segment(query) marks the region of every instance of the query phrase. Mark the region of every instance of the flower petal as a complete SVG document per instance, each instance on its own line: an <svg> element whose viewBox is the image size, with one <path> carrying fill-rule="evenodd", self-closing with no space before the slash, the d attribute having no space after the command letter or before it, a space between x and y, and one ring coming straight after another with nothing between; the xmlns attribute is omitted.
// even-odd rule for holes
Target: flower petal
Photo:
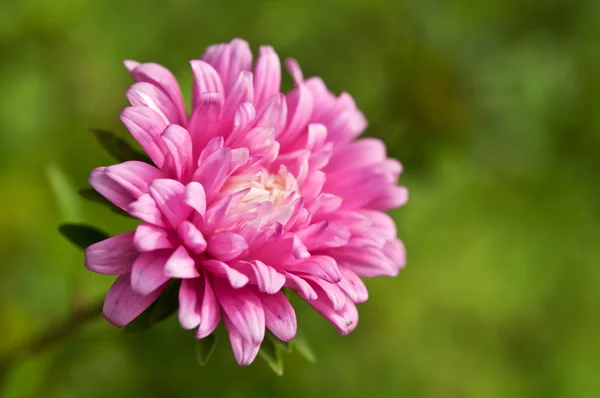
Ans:
<svg viewBox="0 0 600 398"><path fill-rule="evenodd" d="M151 224L141 224L136 228L133 243L138 252L151 252L155 250L174 248L168 238L168 234L165 229Z"/></svg>
<svg viewBox="0 0 600 398"><path fill-rule="evenodd" d="M209 237L208 244L208 252L216 258L223 261L233 260L242 254L248 247L248 246L243 236L232 232L218 232Z"/></svg>
<svg viewBox="0 0 600 398"><path fill-rule="evenodd" d="M201 339L213 333L220 321L220 309L210 280L207 274L205 272L204 279L202 301L200 305L200 315L201 319L199 327L197 331L196 338Z"/></svg>
<svg viewBox="0 0 600 398"><path fill-rule="evenodd" d="M342 335L347 335L355 329L358 323L358 313L356 307L352 301L347 300L343 308L336 311L332 306L331 301L324 297L320 297L315 300L309 301L309 304L334 325Z"/></svg>
<svg viewBox="0 0 600 398"><path fill-rule="evenodd" d="M102 274L112 274L116 275L125 274L131 272L132 265L138 254L138 252L133 244L133 239L134 231L115 236L89 246L85 251L85 267L94 272Z"/></svg>
<svg viewBox="0 0 600 398"><path fill-rule="evenodd" d="M164 216L175 229L176 227L191 214L192 210L190 207L183 202L183 197L185 188L180 182L169 179L158 179L153 181L149 188L151 194L160 210Z"/></svg>
<svg viewBox="0 0 600 398"><path fill-rule="evenodd" d="M190 62L192 70L194 81L192 92L192 109L194 113L202 101L202 95L206 93L216 93L221 98L223 98L224 92L221 78L215 69L209 63L199 60L194 60Z"/></svg>
<svg viewBox="0 0 600 398"><path fill-rule="evenodd" d="M161 212L157 206L156 203L150 194L143 194L135 201L130 204L127 209L128 213L132 216L151 224L164 228L168 225Z"/></svg>
<svg viewBox="0 0 600 398"><path fill-rule="evenodd" d="M222 278L226 278L234 289L238 289L246 285L249 281L248 277L231 267L226 263L212 259L202 261L202 264L207 271L216 276Z"/></svg>
<svg viewBox="0 0 600 398"><path fill-rule="evenodd" d="M203 253L206 249L207 243L201 231L191 222L186 220L181 223L177 228L177 232L180 238L187 248L191 250L197 254Z"/></svg>
<svg viewBox="0 0 600 398"><path fill-rule="evenodd" d="M286 282L285 286L291 288L295 290L307 301L317 299L318 295L311 285L303 278L288 272L283 272L286 277Z"/></svg>
<svg viewBox="0 0 600 398"><path fill-rule="evenodd" d="M164 266L171 252L167 250L165 251L159 251L143 253L138 256L133 265L131 275L131 287L134 292L143 295L149 295L168 281L170 279L164 273Z"/></svg>
<svg viewBox="0 0 600 398"><path fill-rule="evenodd" d="M240 333L243 339L253 344L260 344L264 338L265 328L265 316L262 304L258 298L247 288L234 289L226 282L217 278L215 281L215 292L222 309L230 320L232 324Z"/></svg>
<svg viewBox="0 0 600 398"><path fill-rule="evenodd" d="M281 79L281 69L280 60L277 54L273 48L269 46L262 46L259 50L259 54L255 69L254 89L255 93L255 98L254 100L257 107L259 107L267 100L279 92Z"/></svg>
<svg viewBox="0 0 600 398"><path fill-rule="evenodd" d="M231 150L226 147L218 149L201 162L194 174L193 179L203 185L203 186L208 198L213 199L218 193L223 185L231 170Z"/></svg>
<svg viewBox="0 0 600 398"><path fill-rule="evenodd" d="M257 285L259 291L269 294L274 294L280 291L285 283L286 279L284 275L278 272L272 267L258 260L255 260L250 262L244 261L236 261L233 265L234 267L248 277L251 284Z"/></svg>
<svg viewBox="0 0 600 398"><path fill-rule="evenodd" d="M341 267L340 270L342 278L338 285L348 296L356 304L360 303L368 301L368 291L362 280L353 272L347 268Z"/></svg>
<svg viewBox="0 0 600 398"><path fill-rule="evenodd" d="M244 337L229 318L226 314L223 317L225 325L228 331L233 352L237 362L241 366L246 366L251 364L258 354L260 348L260 344L256 344L246 341Z"/></svg>
<svg viewBox="0 0 600 398"><path fill-rule="evenodd" d="M319 255L315 255L301 260L298 260L294 263L285 265L285 269L296 274L300 273L313 276L331 283L338 283L342 278L340 271L334 258L327 256Z"/></svg>
<svg viewBox="0 0 600 398"><path fill-rule="evenodd" d="M184 246L179 246L172 254L167 261L164 267L164 272L167 277L174 278L188 279L189 278L195 278L200 276L196 268L196 263L189 255Z"/></svg>
<svg viewBox="0 0 600 398"><path fill-rule="evenodd" d="M217 93L211 92L207 92L200 95L197 106L194 109L189 121L188 130L192 139L194 158L198 157L200 149L204 147L209 140L216 136L219 130L223 101L222 97Z"/></svg>
<svg viewBox="0 0 600 398"><path fill-rule="evenodd" d="M202 57L203 60L212 65L221 77L223 81L223 85L226 93L229 93L239 74L243 71L250 71L252 64L252 53L247 42L240 39L233 39L230 43L224 44L220 44L208 47Z"/></svg>
<svg viewBox="0 0 600 398"><path fill-rule="evenodd" d="M161 135L167 125L164 119L156 111L144 106L126 107L121 114L120 118L131 134L141 146L145 152L159 168L163 165L166 149L162 140Z"/></svg>
<svg viewBox="0 0 600 398"><path fill-rule="evenodd" d="M264 310L266 327L278 338L283 341L289 341L295 337L297 325L295 312L292 306L282 292L277 292L276 294L270 295L263 294L259 296Z"/></svg>
<svg viewBox="0 0 600 398"><path fill-rule="evenodd" d="M106 296L103 308L103 316L112 324L118 327L122 327L129 323L137 317L157 299L164 289L164 287L155 290L147 295L141 295L133 291L131 287L130 274L125 274L118 277L111 287Z"/></svg>
<svg viewBox="0 0 600 398"><path fill-rule="evenodd" d="M185 189L183 202L189 206L197 212L203 217L205 216L207 203L206 202L206 194L204 188L201 183L195 182L190 182Z"/></svg>
<svg viewBox="0 0 600 398"><path fill-rule="evenodd" d="M154 63L133 64L131 61L125 61L127 67L132 69L130 71L134 79L138 82L146 82L150 83L164 91L169 97L178 110L178 116L179 124L185 123L186 119L185 108L179 84L171 71L161 65Z"/></svg>
<svg viewBox="0 0 600 398"><path fill-rule="evenodd" d="M180 111L167 94L155 85L145 82L140 82L132 85L127 92L126 95L132 106L145 106L157 112L164 120L168 124L183 124L179 117Z"/></svg>
<svg viewBox="0 0 600 398"><path fill-rule="evenodd" d="M179 291L179 298L178 317L180 324L184 329L189 330L198 327L201 321L200 311L197 304L202 298L202 292L200 284L201 279L195 278L197 279L182 279Z"/></svg>
<svg viewBox="0 0 600 398"><path fill-rule="evenodd" d="M156 179L161 178L165 175L160 170L146 163L138 161L129 161L106 167L105 172L106 175L126 190L136 199L148 192L148 186Z"/></svg>
<svg viewBox="0 0 600 398"><path fill-rule="evenodd" d="M175 178L182 182L188 181L191 176L193 164L192 143L191 137L187 130L180 126L172 124L167 127L162 136L165 145L170 154L175 173Z"/></svg>
<svg viewBox="0 0 600 398"><path fill-rule="evenodd" d="M106 167L100 167L93 170L90 175L88 181L93 188L104 197L116 206L127 211L129 204L132 203L135 199L131 193L109 177L106 173Z"/></svg>

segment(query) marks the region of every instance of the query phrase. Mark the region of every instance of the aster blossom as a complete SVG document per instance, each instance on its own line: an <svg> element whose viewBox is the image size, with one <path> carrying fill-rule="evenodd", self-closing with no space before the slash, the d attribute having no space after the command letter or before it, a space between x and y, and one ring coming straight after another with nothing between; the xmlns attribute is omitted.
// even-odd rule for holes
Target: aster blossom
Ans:
<svg viewBox="0 0 600 398"><path fill-rule="evenodd" d="M285 62L295 86L289 93L280 93L281 69L279 58L272 47L262 46L254 68L251 50L245 41L235 39L229 43L210 46L199 60L190 61L194 79L191 111L188 115L178 82L170 71L155 63L124 62L135 81L126 94L130 104L119 117L153 163L130 161L95 169L88 179L93 188L116 206L142 222L135 230L112 237L86 248L86 267L96 273L119 275L106 296L103 313L108 321L121 328L136 318L160 296L171 279L180 280L177 315L182 328L195 330L197 339L208 337L223 320L238 364L247 366L255 359L267 329L284 342L295 337L297 325L295 312L282 289L293 290L345 335L353 331L359 321L356 304L366 301L369 295L361 278L396 275L405 263L405 252L392 219L383 212L401 205L408 199L406 189L397 185L402 165L386 156L385 144L374 138L357 139L368 124L349 94L333 95L319 77L305 79L296 61Z"/></svg>

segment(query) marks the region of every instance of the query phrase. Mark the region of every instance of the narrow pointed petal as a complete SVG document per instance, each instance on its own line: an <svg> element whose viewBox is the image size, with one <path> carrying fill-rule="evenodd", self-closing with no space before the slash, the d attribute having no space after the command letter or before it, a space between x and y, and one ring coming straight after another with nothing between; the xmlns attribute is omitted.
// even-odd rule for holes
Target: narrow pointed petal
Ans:
<svg viewBox="0 0 600 398"><path fill-rule="evenodd" d="M150 192L158 207L164 216L175 229L176 227L191 214L192 210L190 207L183 202L183 198L185 187L178 181L167 179L158 179L153 181L149 188Z"/></svg>
<svg viewBox="0 0 600 398"><path fill-rule="evenodd" d="M207 274L205 272L204 279L204 287L202 301L199 308L201 320L196 334L196 338L201 339L213 333L220 321L220 308L213 289L212 284Z"/></svg>
<svg viewBox="0 0 600 398"><path fill-rule="evenodd" d="M200 276L196 268L196 263L189 255L184 246L179 246L172 254L166 262L164 268L164 272L167 277L174 278L188 279L189 278L195 278Z"/></svg>
<svg viewBox="0 0 600 398"><path fill-rule="evenodd" d="M262 304L258 298L247 288L233 289L226 281L215 279L215 292L222 309L230 320L232 324L240 333L245 341L255 344L260 344L264 338L265 328L265 316Z"/></svg>
<svg viewBox="0 0 600 398"><path fill-rule="evenodd" d="M161 138L161 135L167 125L163 117L155 111L145 106L126 107L121 114L120 118L131 134L141 146L145 152L159 168L163 166L165 154L167 151Z"/></svg>
<svg viewBox="0 0 600 398"><path fill-rule="evenodd" d="M156 250L173 248L172 244L168 238L168 234L165 229L151 224L141 224L136 228L133 243L137 251L142 252L151 252Z"/></svg>
<svg viewBox="0 0 600 398"><path fill-rule="evenodd" d="M351 236L350 232L347 228L340 224L332 223L328 221L323 221L312 225L297 232L297 235L302 241L308 250L315 250L343 246L347 244Z"/></svg>
<svg viewBox="0 0 600 398"><path fill-rule="evenodd" d="M218 149L201 162L194 174L193 179L203 185L205 191L210 199L214 198L220 190L229 174L231 169L231 149L224 147L219 149Z"/></svg>
<svg viewBox="0 0 600 398"><path fill-rule="evenodd" d="M240 73L225 100L223 107L223 121L226 123L221 126L225 131L230 130L233 126L234 115L236 110L241 103L247 102L252 103L254 95L253 88L253 77L251 72L247 71L244 71Z"/></svg>
<svg viewBox="0 0 600 398"><path fill-rule="evenodd" d="M223 318L228 332L233 352L237 362L241 366L248 366L255 360L260 348L260 344L251 343L244 339L243 335L236 327L226 314Z"/></svg>
<svg viewBox="0 0 600 398"><path fill-rule="evenodd" d="M143 253L138 256L133 265L131 275L131 287L134 292L143 295L149 295L168 281L169 279L164 273L164 266L171 252L167 251L160 251Z"/></svg>
<svg viewBox="0 0 600 398"><path fill-rule="evenodd" d="M224 93L223 84L219 75L215 69L209 64L200 60L195 60L190 62L194 79L194 83L192 91L192 114L200 106L202 95L206 93L216 93L219 97L223 98Z"/></svg>
<svg viewBox="0 0 600 398"><path fill-rule="evenodd" d="M282 274L278 272L272 267L258 260L255 260L250 262L244 261L238 261L233 264L234 267L249 278L250 283L257 285L259 291L269 294L274 294L280 291L286 281L286 277Z"/></svg>
<svg viewBox="0 0 600 398"><path fill-rule="evenodd" d="M297 325L295 312L285 295L281 292L271 295L260 295L260 299L264 309L266 327L278 338L283 341L289 341L295 337Z"/></svg>
<svg viewBox="0 0 600 398"><path fill-rule="evenodd" d="M175 178L180 181L188 181L191 176L193 164L192 145L192 140L187 130L180 126L172 124L167 127L162 136L165 145L171 157L175 173Z"/></svg>
<svg viewBox="0 0 600 398"><path fill-rule="evenodd" d="M255 126L260 127L273 127L276 136L278 136L285 127L287 118L287 107L284 94L276 94L269 99L259 110L255 120Z"/></svg>
<svg viewBox="0 0 600 398"><path fill-rule="evenodd" d="M223 261L233 260L242 254L248 247L248 246L243 236L232 232L219 232L209 237L208 244L208 252L216 258Z"/></svg>
<svg viewBox="0 0 600 398"><path fill-rule="evenodd" d="M186 186L183 200L185 204L186 204L197 212L203 217L205 216L207 203L206 202L206 194L204 188L201 183L195 182L191 182Z"/></svg>
<svg viewBox="0 0 600 398"><path fill-rule="evenodd" d="M307 278L311 284L315 287L320 299L321 298L326 297L330 302L334 311L339 311L343 309L346 304L347 300L347 296L343 290L339 288L337 284L333 284L311 276Z"/></svg>
<svg viewBox="0 0 600 398"><path fill-rule="evenodd" d="M406 264L406 250L401 240L394 239L387 242L384 247L383 250L387 257L399 268L403 268Z"/></svg>
<svg viewBox="0 0 600 398"><path fill-rule="evenodd" d="M127 92L126 95L132 106L145 106L157 112L164 120L168 124L183 124L179 117L180 111L166 93L156 86L150 83L144 82L133 84Z"/></svg>
<svg viewBox="0 0 600 398"><path fill-rule="evenodd" d="M198 158L200 149L204 147L219 131L220 122L223 103L223 98L217 93L211 92L207 92L200 95L197 106L195 107L190 119L188 126L188 130L192 139L194 152L194 158Z"/></svg>
<svg viewBox="0 0 600 398"><path fill-rule="evenodd" d="M334 258L327 256L319 255L315 255L305 259L299 260L292 264L286 266L287 270L296 274L301 273L307 275L311 275L315 277L331 283L338 283L342 278L340 271Z"/></svg>
<svg viewBox="0 0 600 398"><path fill-rule="evenodd" d="M88 181L93 188L104 197L116 206L126 211L127 211L129 204L136 200L134 196L127 190L108 176L106 173L106 167L101 167L93 170L90 175Z"/></svg>
<svg viewBox="0 0 600 398"><path fill-rule="evenodd" d="M342 276L342 280L337 284L348 296L356 304L368 301L368 291L362 280L353 272L346 268L342 267L340 270Z"/></svg>
<svg viewBox="0 0 600 398"><path fill-rule="evenodd" d="M164 228L168 225L161 212L157 206L156 203L150 194L145 194L140 196L137 200L132 203L126 208L130 215L151 224Z"/></svg>
<svg viewBox="0 0 600 398"><path fill-rule="evenodd" d="M279 92L281 79L281 66L279 58L277 54L273 48L269 46L262 46L259 50L259 56L256 64L255 71L254 87L255 95L255 104L259 107L267 100Z"/></svg>
<svg viewBox="0 0 600 398"><path fill-rule="evenodd" d="M161 178L165 175L161 171L146 163L138 161L129 161L106 167L105 172L106 175L130 193L135 199L148 192L149 186L155 179Z"/></svg>
<svg viewBox="0 0 600 398"><path fill-rule="evenodd" d="M331 302L326 298L321 297L308 303L314 307L317 311L334 325L342 335L347 335L355 329L358 323L358 313L356 307L352 301L347 300L345 306L341 309L336 311L332 306Z"/></svg>
<svg viewBox="0 0 600 398"><path fill-rule="evenodd" d="M161 65L154 63L147 63L139 64L132 61L124 61L125 65L132 74L133 78L138 82L146 82L150 83L164 91L169 97L178 110L178 119L180 123L185 123L186 119L185 108L179 84L171 71Z"/></svg>
<svg viewBox="0 0 600 398"><path fill-rule="evenodd" d="M112 237L92 245L85 250L85 267L94 272L102 274L110 274L117 275L129 273L138 253L133 243L133 232L128 232L123 234Z"/></svg>
<svg viewBox="0 0 600 398"><path fill-rule="evenodd" d="M291 273L285 272L284 274L286 277L286 282L285 286L293 289L297 291L306 301L315 300L318 296L317 292L313 288L304 278L298 276Z"/></svg>
<svg viewBox="0 0 600 398"><path fill-rule="evenodd" d="M157 289L147 295L141 295L133 291L131 287L130 274L125 274L118 277L111 287L106 296L103 308L103 315L113 325L119 327L123 327L132 321L151 305L159 296L164 288Z"/></svg>
<svg viewBox="0 0 600 398"><path fill-rule="evenodd" d="M252 53L247 42L239 39L233 39L229 44L221 44L209 47L201 58L213 66L223 80L223 85L226 93L230 92L238 76L241 72L250 70L252 62Z"/></svg>
<svg viewBox="0 0 600 398"><path fill-rule="evenodd" d="M177 231L178 235L187 248L193 252L197 254L203 253L206 249L207 243L202 233L194 224L189 221L184 221L178 226Z"/></svg>
<svg viewBox="0 0 600 398"><path fill-rule="evenodd" d="M235 269L231 267L226 263L212 259L202 261L204 268L212 274L218 277L227 279L232 288L238 289L246 285L249 281L248 277L243 274Z"/></svg>
<svg viewBox="0 0 600 398"><path fill-rule="evenodd" d="M202 290L200 290L199 279L182 279L179 291L179 298L178 317L180 324L184 329L189 330L198 327L201 321L200 312L197 305L198 301L202 299Z"/></svg>

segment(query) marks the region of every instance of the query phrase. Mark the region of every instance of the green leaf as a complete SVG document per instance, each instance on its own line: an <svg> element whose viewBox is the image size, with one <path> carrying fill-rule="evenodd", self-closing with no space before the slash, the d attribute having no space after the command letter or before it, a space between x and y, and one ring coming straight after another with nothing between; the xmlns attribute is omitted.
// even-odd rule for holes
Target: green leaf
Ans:
<svg viewBox="0 0 600 398"><path fill-rule="evenodd" d="M116 160L120 162L131 160L136 160L152 164L152 162L148 156L134 149L123 139L110 132L99 129L90 129L91 133L95 136L105 150Z"/></svg>
<svg viewBox="0 0 600 398"><path fill-rule="evenodd" d="M179 304L178 297L181 281L177 279L172 279L163 292L156 301L154 307L151 312L148 320L150 324L158 323L166 319L176 312Z"/></svg>
<svg viewBox="0 0 600 398"><path fill-rule="evenodd" d="M277 346L284 351L288 353L292 351L292 345L291 341L286 342L279 339L271 332L268 329L266 332L265 339L270 339Z"/></svg>
<svg viewBox="0 0 600 398"><path fill-rule="evenodd" d="M66 174L55 164L49 164L46 168L46 175L61 213L63 220L68 221L77 221L81 219L80 204L77 197L75 188L74 188Z"/></svg>
<svg viewBox="0 0 600 398"><path fill-rule="evenodd" d="M83 224L75 224L67 223L59 226L59 232L70 241L77 246L84 249L93 244L109 238L110 235L94 227Z"/></svg>
<svg viewBox="0 0 600 398"><path fill-rule="evenodd" d="M196 345L195 343L196 351L196 357L199 365L204 366L208 361L212 355L215 350L217 342L216 337L214 333L200 340L196 340Z"/></svg>
<svg viewBox="0 0 600 398"><path fill-rule="evenodd" d="M298 329L295 338L291 342L291 346L295 347L299 354L310 363L316 363L317 359L304 334L300 329Z"/></svg>
<svg viewBox="0 0 600 398"><path fill-rule="evenodd" d="M280 349L276 343L272 339L264 339L262 343L259 351L259 355L269 366L273 371L273 372L279 376L282 376L284 371L283 362Z"/></svg>
<svg viewBox="0 0 600 398"><path fill-rule="evenodd" d="M116 206L105 198L100 194L92 188L83 188L78 190L78 194L83 198L92 202L98 203L106 206L112 211L117 214L128 217L132 217L127 212Z"/></svg>

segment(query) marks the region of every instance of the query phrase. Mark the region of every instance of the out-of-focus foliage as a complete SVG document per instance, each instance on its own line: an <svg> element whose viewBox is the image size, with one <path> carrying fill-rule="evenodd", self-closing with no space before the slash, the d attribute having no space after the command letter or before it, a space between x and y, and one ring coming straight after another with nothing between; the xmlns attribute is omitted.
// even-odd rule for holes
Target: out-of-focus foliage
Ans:
<svg viewBox="0 0 600 398"><path fill-rule="evenodd" d="M369 281L370 301L360 306L361 322L354 334L341 338L331 326L297 300L299 320L320 360L314 365L284 352L285 375L277 378L260 359L250 368L237 367L223 334L209 365L197 367L193 335L180 330L174 318L146 332L128 335L100 320L79 331L67 342L11 369L0 392L1 397L489 397L600 397L600 267L600 2L591 0L468 0L448 1L422 0L273 1L135 0L6 0L0 3L0 192L0 318L3 324L0 351L8 350L80 306L102 297L112 280L84 270L81 253L55 231L58 223L83 220L115 234L130 229L135 222L87 201L78 202L77 220L58 205L48 175L61 187L84 187L90 169L113 162L87 130L92 127L126 133L117 116L126 103L124 93L131 81L121 60L155 61L172 68L186 89L191 83L188 60L199 57L206 45L242 36L254 45L272 44L282 57L296 56L307 75L321 75L335 92L350 91L371 122L367 134L383 138L405 167L404 183L410 188L411 202L394 214L409 252L408 266L398 278Z"/></svg>

